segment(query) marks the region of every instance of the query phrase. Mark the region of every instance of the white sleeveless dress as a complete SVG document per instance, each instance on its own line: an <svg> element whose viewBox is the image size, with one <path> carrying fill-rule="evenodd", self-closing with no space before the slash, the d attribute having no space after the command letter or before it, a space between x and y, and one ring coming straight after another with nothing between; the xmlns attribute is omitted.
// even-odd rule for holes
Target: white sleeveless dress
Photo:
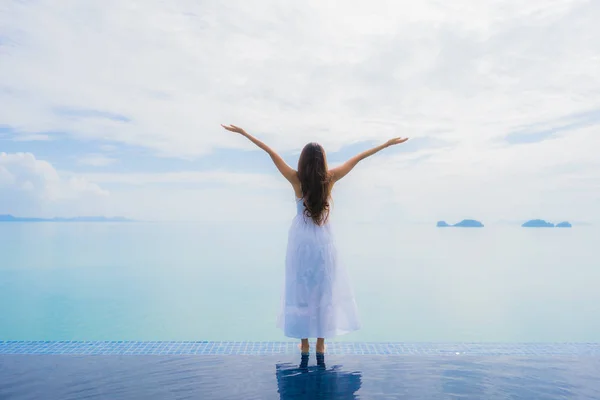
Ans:
<svg viewBox="0 0 600 400"><path fill-rule="evenodd" d="M328 338L358 330L360 326L356 304L346 269L338 263L338 258L330 223L318 226L309 218L304 215L304 203L302 199L296 199L297 213L292 222L288 235L288 243L286 257L285 281L280 314L277 323L278 328L283 329L285 336L295 338Z"/></svg>

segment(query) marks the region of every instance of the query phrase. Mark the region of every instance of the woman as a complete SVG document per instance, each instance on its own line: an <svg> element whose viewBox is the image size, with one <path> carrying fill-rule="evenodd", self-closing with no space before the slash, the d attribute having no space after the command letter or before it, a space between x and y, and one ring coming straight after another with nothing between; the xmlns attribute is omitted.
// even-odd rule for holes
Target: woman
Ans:
<svg viewBox="0 0 600 400"><path fill-rule="evenodd" d="M268 153L281 174L291 183L296 196L297 214L293 220L288 235L285 281L281 310L277 325L289 337L301 339L300 347L302 354L308 354L309 350L308 338L317 337L316 353L322 355L325 350L324 339L357 330L360 327L355 300L345 268L337 262L337 254L329 221L330 197L333 185L347 174L362 160L390 146L406 142L408 138L394 138L383 144L353 157L340 166L328 170L325 150L318 143L310 143L305 146L300 156L297 171L290 167L278 154L265 144L235 125L223 126L226 130L240 134Z"/></svg>

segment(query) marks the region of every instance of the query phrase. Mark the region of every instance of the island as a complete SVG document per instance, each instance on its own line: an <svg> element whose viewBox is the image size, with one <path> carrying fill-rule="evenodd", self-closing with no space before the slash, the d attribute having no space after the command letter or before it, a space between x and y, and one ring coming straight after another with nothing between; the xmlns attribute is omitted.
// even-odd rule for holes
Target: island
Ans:
<svg viewBox="0 0 600 400"><path fill-rule="evenodd" d="M62 218L58 217L52 218L45 218L23 217L17 217L10 215L0 215L0 222L133 222L133 220L118 216L118 217L89 216L85 216L69 218Z"/></svg>
<svg viewBox="0 0 600 400"><path fill-rule="evenodd" d="M565 222L561 222L557 224L556 223L556 227L561 228L571 228L572 226L572 224L567 221L563 221Z"/></svg>
<svg viewBox="0 0 600 400"><path fill-rule="evenodd" d="M444 221L438 221L436 226L439 227L469 227L467 228L476 227L484 227L483 223L479 221L471 219L465 219L458 223L451 225L450 225Z"/></svg>
<svg viewBox="0 0 600 400"><path fill-rule="evenodd" d="M479 221L470 219L466 219L452 226L457 227L484 227L484 225Z"/></svg>
<svg viewBox="0 0 600 400"><path fill-rule="evenodd" d="M525 222L522 226L523 227L537 227L535 228L542 227L554 227L554 224L545 221L540 219L536 219Z"/></svg>

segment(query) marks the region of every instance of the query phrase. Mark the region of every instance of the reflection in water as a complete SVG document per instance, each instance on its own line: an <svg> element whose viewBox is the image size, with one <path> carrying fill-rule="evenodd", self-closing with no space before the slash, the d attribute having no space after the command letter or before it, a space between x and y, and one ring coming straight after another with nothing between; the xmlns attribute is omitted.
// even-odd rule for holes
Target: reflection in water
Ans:
<svg viewBox="0 0 600 400"><path fill-rule="evenodd" d="M327 369L323 355L317 355L317 365L308 367L309 355L302 355L300 365L296 367L289 364L276 364L276 375L278 387L278 391L281 400L306 399L355 399L358 397L354 394L361 388L361 376L360 372L345 372L341 370L341 366L336 365L329 369Z"/></svg>
<svg viewBox="0 0 600 400"><path fill-rule="evenodd" d="M303 358L300 364L280 364L276 366L276 381L273 380L273 365L279 362L281 355L265 356L205 355L144 355L87 355L79 356L19 354L0 354L0 399L84 400L193 399L209 400L228 399L272 399L278 390L281 399L390 399L472 399L477 400L500 399L600 399L600 356L545 356L541 357L503 356L371 356L367 355L343 356L343 367L326 368L324 359L318 359L316 367L313 359Z"/></svg>

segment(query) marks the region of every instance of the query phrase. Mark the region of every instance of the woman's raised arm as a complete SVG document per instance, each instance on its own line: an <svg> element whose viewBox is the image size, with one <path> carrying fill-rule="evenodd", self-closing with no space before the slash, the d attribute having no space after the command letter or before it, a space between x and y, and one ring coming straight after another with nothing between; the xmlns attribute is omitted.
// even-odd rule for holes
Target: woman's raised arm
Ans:
<svg viewBox="0 0 600 400"><path fill-rule="evenodd" d="M260 148L269 154L269 155L281 174L293 185L299 184L299 181L296 170L292 168L272 149L264 143L251 135L241 128L234 125L220 125L226 130L240 134L248 139Z"/></svg>
<svg viewBox="0 0 600 400"><path fill-rule="evenodd" d="M353 157L348 160L343 164L330 170L332 176L333 182L337 181L341 179L345 176L362 160L388 147L406 142L409 138L394 138L381 145L375 147L369 150L363 152Z"/></svg>

